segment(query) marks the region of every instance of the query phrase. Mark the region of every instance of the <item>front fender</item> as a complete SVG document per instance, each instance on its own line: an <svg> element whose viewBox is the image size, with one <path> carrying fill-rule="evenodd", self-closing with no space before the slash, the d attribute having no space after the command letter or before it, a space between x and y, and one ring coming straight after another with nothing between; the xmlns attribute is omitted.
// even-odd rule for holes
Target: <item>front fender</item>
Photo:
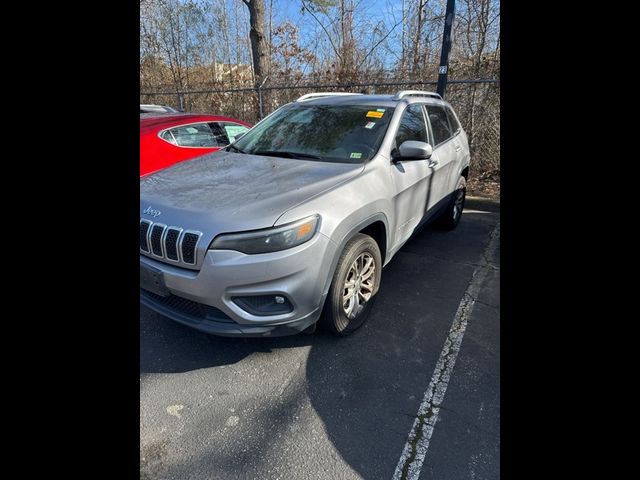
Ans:
<svg viewBox="0 0 640 480"><path fill-rule="evenodd" d="M339 259L347 243L357 234L369 226L379 221L383 223L385 230L386 241L387 247L389 244L389 227L386 215L382 213L376 213L364 219L355 222L349 217L344 220L336 229L333 238L341 238L336 243L335 253L331 261L328 277L325 281L323 292L324 297L328 293ZM386 258L386 251L381 253Z"/></svg>

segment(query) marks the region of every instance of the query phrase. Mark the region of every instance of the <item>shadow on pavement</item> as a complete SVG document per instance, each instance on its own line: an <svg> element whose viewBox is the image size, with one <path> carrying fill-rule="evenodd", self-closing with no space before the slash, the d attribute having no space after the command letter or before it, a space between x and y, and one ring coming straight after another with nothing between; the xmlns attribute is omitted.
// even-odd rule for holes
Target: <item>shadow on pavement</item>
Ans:
<svg viewBox="0 0 640 480"><path fill-rule="evenodd" d="M141 305L141 316L145 319L141 321L140 338L140 375L159 373L177 373L238 363L249 355L259 352L267 353L273 350L310 345L315 341L315 335L302 335L272 338L231 338L210 336L169 320Z"/></svg>

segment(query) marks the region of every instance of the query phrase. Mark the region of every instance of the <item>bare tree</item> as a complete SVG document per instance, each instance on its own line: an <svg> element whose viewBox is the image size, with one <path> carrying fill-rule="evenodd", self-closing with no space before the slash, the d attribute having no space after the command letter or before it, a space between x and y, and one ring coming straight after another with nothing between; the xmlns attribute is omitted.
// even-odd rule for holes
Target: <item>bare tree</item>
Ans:
<svg viewBox="0 0 640 480"><path fill-rule="evenodd" d="M412 73L414 77L419 67L420 53L420 49L422 33L423 23L423 17L425 2L427 0L419 0L417 11L417 23L416 34L414 40L413 58Z"/></svg>
<svg viewBox="0 0 640 480"><path fill-rule="evenodd" d="M262 82L267 74L268 62L268 50L265 38L264 30L265 20L264 13L265 9L264 0L242 0L247 6L249 10L250 28L250 36L253 61L254 80L256 87L260 86Z"/></svg>
<svg viewBox="0 0 640 480"><path fill-rule="evenodd" d="M347 86L355 82L371 85L371 90L387 91L375 85L387 81L421 81L435 79L444 23L444 0L384 0L373 7L369 0L287 0L293 5L297 4L302 15L288 17L279 0L198 0L142 0L140 8L140 80L143 91L168 92L163 96L145 96L143 100L172 103L185 99L185 109L222 112L255 120L259 111L255 91L220 92L226 90L260 86L268 75L270 86L294 87L323 83ZM450 78L499 77L499 0L458 0L456 7L455 34L450 66ZM468 110L466 127L475 143L476 124L483 116L483 112L475 107L485 100L476 96L476 87L470 87L461 112ZM262 94L267 113L277 105L295 98L302 90L272 90ZM208 93L194 93L179 98L176 92L213 90ZM478 95L485 91L478 87Z"/></svg>
<svg viewBox="0 0 640 480"><path fill-rule="evenodd" d="M499 2L495 0L461 0L456 15L458 41L456 43L456 47L462 57L466 62L470 70L469 75L478 76L494 73L496 54L499 50ZM486 53L494 51L493 62L488 58Z"/></svg>

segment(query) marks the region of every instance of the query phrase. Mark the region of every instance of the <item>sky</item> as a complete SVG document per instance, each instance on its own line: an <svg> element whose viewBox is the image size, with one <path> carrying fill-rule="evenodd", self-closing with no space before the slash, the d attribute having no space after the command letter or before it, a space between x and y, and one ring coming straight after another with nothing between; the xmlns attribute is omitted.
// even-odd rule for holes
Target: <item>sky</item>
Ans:
<svg viewBox="0 0 640 480"><path fill-rule="evenodd" d="M361 0L363 4L367 4L367 11L371 14L371 18L378 19L383 19L385 14L384 9L387 4L393 4L399 11L402 4L402 0ZM282 19L285 15L292 20L300 18L300 0L273 0L274 10L282 11ZM270 0L266 0L267 5Z"/></svg>
<svg viewBox="0 0 640 480"><path fill-rule="evenodd" d="M320 28L309 13L301 14L301 0L273 0L273 8L275 13L273 19L274 25L288 19L299 26L300 34L300 38L304 44L306 36L304 32L313 32ZM403 0L360 0L359 11L366 12L366 19L371 24L379 22L385 22L385 32L392 27L394 23L394 19L390 16L391 10L396 16L395 22L400 20L401 16ZM399 25L390 36L388 45L396 47L394 50L400 51L400 44L399 35L401 32ZM389 65L393 64L395 60L394 58L389 58ZM271 0L265 0L267 9ZM398 34L397 41L393 41L395 34ZM318 16L322 21L326 20L326 17ZM359 25L355 24L356 30Z"/></svg>

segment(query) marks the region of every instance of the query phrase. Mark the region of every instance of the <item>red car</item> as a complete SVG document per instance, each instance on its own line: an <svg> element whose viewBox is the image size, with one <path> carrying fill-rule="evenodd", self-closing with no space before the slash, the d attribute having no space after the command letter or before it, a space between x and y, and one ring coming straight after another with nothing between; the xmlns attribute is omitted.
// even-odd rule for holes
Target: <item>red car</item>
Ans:
<svg viewBox="0 0 640 480"><path fill-rule="evenodd" d="M252 126L245 122L227 117L202 114L145 114L140 116L140 176L152 173L168 167L176 163L191 159L204 154L217 151L233 142L236 136L247 131Z"/></svg>

